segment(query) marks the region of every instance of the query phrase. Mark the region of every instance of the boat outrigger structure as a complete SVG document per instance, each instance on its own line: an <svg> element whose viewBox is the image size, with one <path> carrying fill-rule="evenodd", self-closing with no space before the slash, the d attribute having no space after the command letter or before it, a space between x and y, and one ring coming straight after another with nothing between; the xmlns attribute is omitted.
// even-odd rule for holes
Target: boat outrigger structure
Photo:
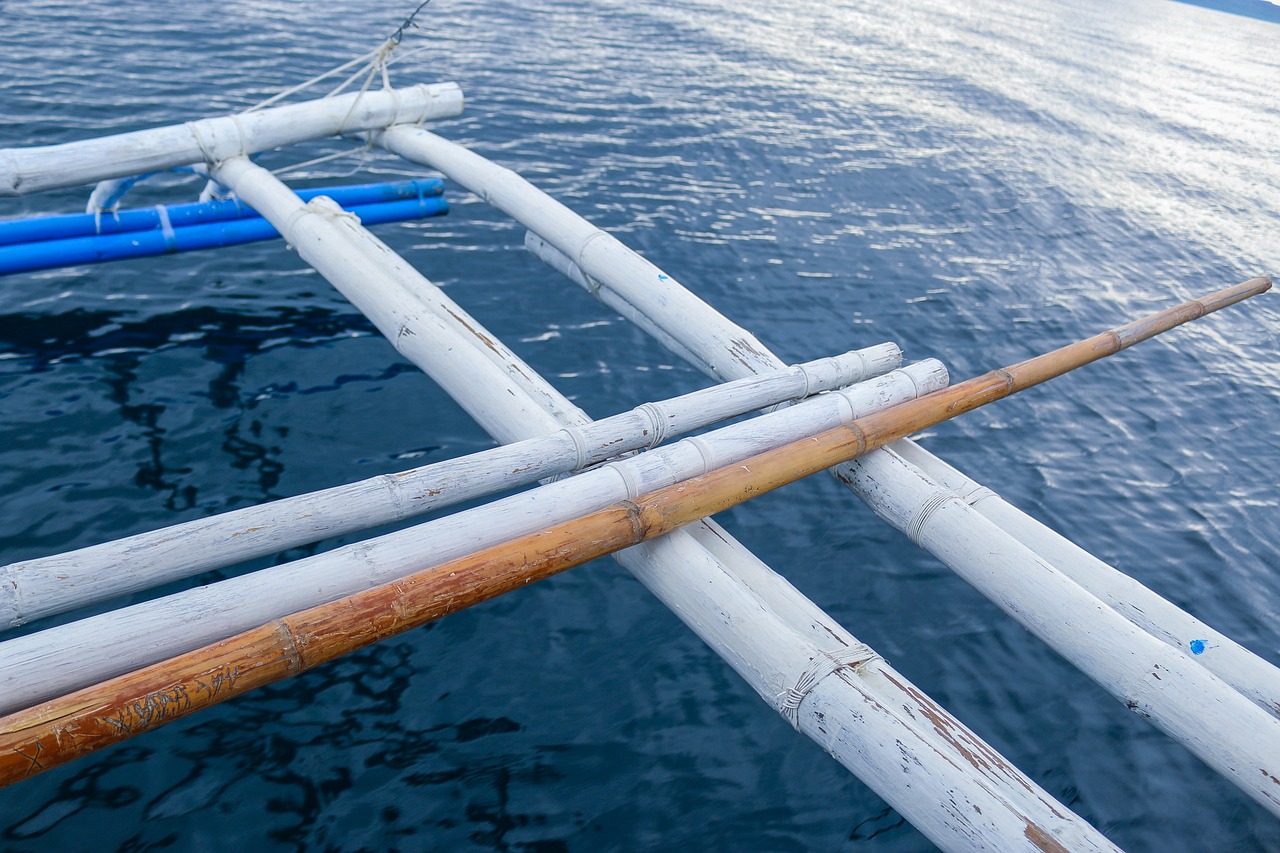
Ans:
<svg viewBox="0 0 1280 853"><path fill-rule="evenodd" d="M16 625L239 561L557 476L544 486L352 546L0 642L0 785L170 720L610 551L798 729L819 743L941 848L952 850L1115 850L1104 836L1039 786L705 516L795 479L828 468L886 520L905 532L1109 691L1280 817L1280 670L1017 510L905 436L1270 288L1262 277L951 388L944 368L932 359L901 368L901 351L890 343L789 369L748 331L732 323L660 269L511 171L420 126L461 113L462 91L449 83L361 93L65 145L0 151L0 196L113 179L197 163L251 209L363 312L402 355L429 374L504 447L469 457L251 508L72 552L0 567L0 618ZM594 422L327 194L305 199L248 158L253 152L350 132L446 176L522 223L532 252L721 384L709 390ZM778 410L672 444L666 438L764 407ZM1213 655L1193 655L1193 640L1212 646Z"/></svg>

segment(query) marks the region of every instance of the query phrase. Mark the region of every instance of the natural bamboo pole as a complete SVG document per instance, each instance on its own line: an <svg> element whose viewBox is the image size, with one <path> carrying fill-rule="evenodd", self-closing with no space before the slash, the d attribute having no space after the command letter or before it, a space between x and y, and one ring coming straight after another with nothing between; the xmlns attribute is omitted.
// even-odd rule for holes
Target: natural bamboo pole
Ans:
<svg viewBox="0 0 1280 853"><path fill-rule="evenodd" d="M402 579L273 621L230 639L0 719L0 785L13 782L260 686L305 671L349 652L611 552L643 542L908 435L1087 364L1195 318L1267 290L1271 281L1255 279L1029 360L858 419L844 425L539 532L426 569ZM1241 777L1256 776L1280 750L1280 722L1262 716L1275 730L1270 743L1259 743L1252 768L1239 767ZM1255 798L1280 815L1280 783L1272 776L1252 786ZM821 679L814 679L793 701L796 708ZM831 670L857 669L862 662L849 660Z"/></svg>
<svg viewBox="0 0 1280 853"><path fill-rule="evenodd" d="M601 420L462 457L211 516L51 556L0 566L0 625L16 625L297 546L410 518L571 471L761 408L832 390L884 374L901 364L901 349L894 343L886 343L654 402Z"/></svg>

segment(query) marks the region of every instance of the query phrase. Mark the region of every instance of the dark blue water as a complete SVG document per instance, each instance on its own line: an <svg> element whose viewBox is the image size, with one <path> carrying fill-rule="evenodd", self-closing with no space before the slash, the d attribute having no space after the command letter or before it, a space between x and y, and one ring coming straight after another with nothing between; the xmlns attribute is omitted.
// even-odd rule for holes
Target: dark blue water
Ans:
<svg viewBox="0 0 1280 853"><path fill-rule="evenodd" d="M439 130L514 168L650 257L790 361L890 339L969 376L1257 274L1280 272L1280 26L1164 0L675 2L436 0L403 48L396 82L458 80L469 97L467 113ZM28 850L922 850L930 845L865 787L779 717L619 566L603 560L0 792L0 850ZM403 362L355 310L278 243L0 278L0 562L27 558L488 447L489 441L434 384ZM1274 662L1280 661L1280 298L1270 295L928 434L923 444L1017 504ZM724 514L723 522L758 554L1076 811L1133 851L1280 850L1280 823L1082 676L827 478L815 478ZM374 46L412 5L231 0L208 8L123 0L110 3L0 2L0 146L56 143L238 110ZM595 417L702 386L704 379L521 250L523 231L455 186L449 219L378 227L376 231ZM394 157L359 153L293 177L298 186L418 174ZM82 209L87 188L0 202L0 217ZM133 191L137 204L192 198L199 185L164 177ZM265 159L277 166L343 148L326 142Z"/></svg>

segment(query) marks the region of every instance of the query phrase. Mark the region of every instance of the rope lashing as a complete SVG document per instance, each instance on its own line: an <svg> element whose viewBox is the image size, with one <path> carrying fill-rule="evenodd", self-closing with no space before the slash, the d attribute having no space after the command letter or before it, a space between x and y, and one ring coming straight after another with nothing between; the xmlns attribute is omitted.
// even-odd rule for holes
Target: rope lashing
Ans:
<svg viewBox="0 0 1280 853"><path fill-rule="evenodd" d="M813 658L791 687L777 694L775 698L778 710L795 728L799 728L799 709L803 701L824 679L845 667L857 670L874 661L881 660L881 656L865 644L856 643L850 646L836 650L823 651Z"/></svg>

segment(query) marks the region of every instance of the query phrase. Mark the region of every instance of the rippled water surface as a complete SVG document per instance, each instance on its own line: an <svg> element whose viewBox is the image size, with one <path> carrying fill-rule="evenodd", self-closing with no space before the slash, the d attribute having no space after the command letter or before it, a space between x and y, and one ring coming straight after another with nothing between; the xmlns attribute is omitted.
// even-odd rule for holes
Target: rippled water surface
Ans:
<svg viewBox="0 0 1280 853"><path fill-rule="evenodd" d="M457 80L469 98L465 115L437 129L520 172L651 258L790 361L890 339L969 376L1257 274L1280 272L1280 25L1164 0L672 2L436 0L401 49L395 82ZM0 792L0 850L311 850L928 849L928 843L856 779L795 731L617 564L602 560ZM277 243L0 278L0 561L28 558L491 446L459 408L397 354L348 303ZM925 447L1273 662L1280 660L1280 297L1269 295L925 435ZM724 514L722 521L755 552L1078 813L1133 851L1280 850L1280 823L1083 676L827 478L815 478ZM376 45L410 5L226 0L212 13L162 2L0 2L0 147L50 144L239 110ZM375 230L594 417L703 386L702 377L523 251L523 230L454 185L449 217ZM417 175L405 161L328 141L263 158L273 167L348 148L352 156L292 175L297 186ZM0 217L82 209L86 187L0 201ZM131 203L191 199L200 185L162 176L135 188Z"/></svg>

